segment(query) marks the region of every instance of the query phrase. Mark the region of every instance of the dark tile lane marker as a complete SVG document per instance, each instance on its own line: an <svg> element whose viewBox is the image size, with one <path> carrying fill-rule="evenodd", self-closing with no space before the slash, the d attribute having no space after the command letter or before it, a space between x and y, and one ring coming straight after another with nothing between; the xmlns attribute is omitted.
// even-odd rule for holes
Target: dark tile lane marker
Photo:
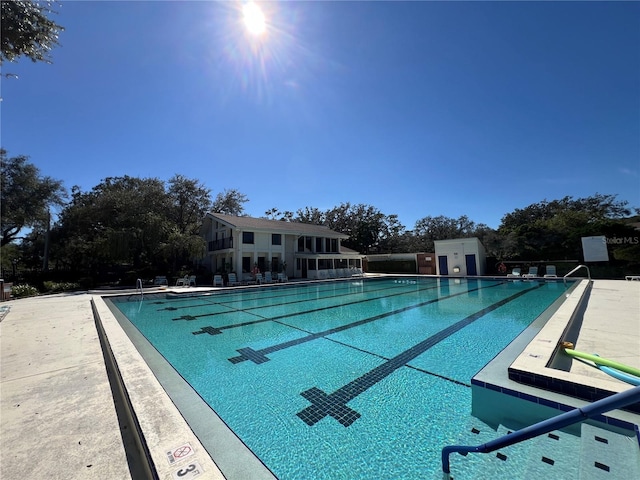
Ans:
<svg viewBox="0 0 640 480"><path fill-rule="evenodd" d="M299 288L301 287L292 285L285 287L270 287L270 292L265 289L260 291L254 290L246 290L242 292L229 292L205 295L195 297L208 303L196 305L198 307L204 307L217 304L226 304L238 301L266 300L274 298L297 297L307 293L299 291L295 293L270 295L275 291L285 292L284 289ZM358 293L364 293L361 291L355 292L348 286L353 285L349 282L340 282L339 290L346 291L347 293L332 296L350 295ZM193 308L194 305L186 305L182 306L171 306L158 309L159 310L174 311L187 308ZM393 285L382 288L378 288L365 291L367 293L389 289L406 287L406 284L398 285ZM169 300L152 302L152 304L162 305L172 302L182 302L190 300L183 298ZM318 288L313 291L316 293L337 292L335 285L331 288ZM369 286L373 286L380 279L369 279ZM424 284L434 283L434 280L427 279L421 283ZM269 295L258 295L265 292L269 293Z"/></svg>
<svg viewBox="0 0 640 480"><path fill-rule="evenodd" d="M317 339L332 334L356 327L385 318L418 308L447 299L485 288L493 288L504 283L498 283L493 285L471 289L446 296L433 299L398 309L386 312L338 327L323 331L258 350L254 350L250 347L238 349L240 356L229 358L230 362L236 364L248 360L258 364L268 361L270 359L265 355L281 350Z"/></svg>
<svg viewBox="0 0 640 480"><path fill-rule="evenodd" d="M246 308L237 308L224 302L218 302L217 304L238 312L244 312L252 314L251 310L261 310L265 308L277 307L287 305L317 301L329 300L346 296L354 296L355 292L348 293L319 298L308 298L267 305L258 306ZM230 312L211 312L195 315L185 315L172 319L175 321L184 320L191 321L200 318L229 313ZM398 295L402 295L417 292L412 287L412 290L399 292L399 293L350 302L343 303L340 305L349 305ZM387 287L368 291L365 293L386 292L395 289L405 288L405 285L397 287ZM331 306L310 310L308 312L319 311L326 308L334 308ZM423 291L437 288L437 286L430 287L421 289L417 291ZM307 313L306 311L298 311L295 315ZM260 315L255 315L263 318L267 318Z"/></svg>
<svg viewBox="0 0 640 480"><path fill-rule="evenodd" d="M541 287L537 286L519 292L495 303L461 320L403 352L330 394L326 393L314 386L300 394L312 404L296 414L301 419L306 423L311 426L327 416L331 416L347 428L362 415L346 405L350 401L398 369L411 361L433 346L485 315L527 293Z"/></svg>
<svg viewBox="0 0 640 480"><path fill-rule="evenodd" d="M242 327L270 321L275 321L283 319L337 308L341 308L345 306L359 304L383 299L398 296L413 294L417 291L411 290L386 295L379 297L358 300L342 303L338 305L334 305L284 314L272 317L265 317L258 314L250 312L249 310L260 310L266 307L258 307L242 310L237 310L262 318L259 320L217 327L210 326L204 327L199 331L191 332L195 335L206 333L213 335L221 334L223 330ZM199 316L184 316L172 320L194 320L203 316L208 316L214 314L204 314ZM437 285L419 290L419 292L436 289ZM301 302L310 302L308 299ZM300 302L290 302L293 303L302 303Z"/></svg>

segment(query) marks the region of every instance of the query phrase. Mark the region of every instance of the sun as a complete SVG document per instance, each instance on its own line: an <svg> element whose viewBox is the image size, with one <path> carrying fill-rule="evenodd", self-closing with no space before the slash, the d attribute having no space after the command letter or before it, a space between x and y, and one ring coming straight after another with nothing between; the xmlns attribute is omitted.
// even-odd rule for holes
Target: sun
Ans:
<svg viewBox="0 0 640 480"><path fill-rule="evenodd" d="M266 24L264 15L262 10L255 2L249 2L243 6L243 16L245 25L249 33L257 36L263 34L266 30Z"/></svg>

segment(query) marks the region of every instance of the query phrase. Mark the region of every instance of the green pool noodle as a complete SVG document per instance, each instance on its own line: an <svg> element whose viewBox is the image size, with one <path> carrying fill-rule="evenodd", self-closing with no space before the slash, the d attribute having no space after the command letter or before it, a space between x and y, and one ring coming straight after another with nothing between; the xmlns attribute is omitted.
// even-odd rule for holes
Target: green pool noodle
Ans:
<svg viewBox="0 0 640 480"><path fill-rule="evenodd" d="M640 369L629 366L610 360L594 355L585 353L574 350L563 345L564 350L568 355L576 357L585 359L591 361L596 364L610 367L629 374L640 377Z"/></svg>

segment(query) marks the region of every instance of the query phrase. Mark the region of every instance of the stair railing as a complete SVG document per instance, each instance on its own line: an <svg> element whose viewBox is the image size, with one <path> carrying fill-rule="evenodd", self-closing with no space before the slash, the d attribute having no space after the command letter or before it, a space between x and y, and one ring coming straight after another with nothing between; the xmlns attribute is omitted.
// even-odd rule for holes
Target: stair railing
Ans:
<svg viewBox="0 0 640 480"><path fill-rule="evenodd" d="M136 282L136 292L139 290L141 297L142 299L143 297L143 283L141 279L139 277Z"/></svg>
<svg viewBox="0 0 640 480"><path fill-rule="evenodd" d="M566 285L566 278L577 271L582 268L584 268L587 270L589 282L591 279L590 272L589 268L585 265L579 265L565 275L563 277L564 284Z"/></svg>
<svg viewBox="0 0 640 480"><path fill-rule="evenodd" d="M593 417L640 401L640 386L638 386L597 401L590 404L542 421L478 446L447 446L442 449L442 467L444 480L452 480L450 473L450 455L455 452L465 455L469 453L489 453L502 448L578 423Z"/></svg>

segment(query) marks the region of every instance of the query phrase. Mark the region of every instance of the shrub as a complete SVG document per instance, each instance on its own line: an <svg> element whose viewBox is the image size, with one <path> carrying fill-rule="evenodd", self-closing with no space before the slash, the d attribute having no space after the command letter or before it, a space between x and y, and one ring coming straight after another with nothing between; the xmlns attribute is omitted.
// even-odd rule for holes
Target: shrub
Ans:
<svg viewBox="0 0 640 480"><path fill-rule="evenodd" d="M23 298L33 296L40 294L37 288L27 284L20 284L12 286L12 296L15 298Z"/></svg>
<svg viewBox="0 0 640 480"><path fill-rule="evenodd" d="M79 283L67 282L60 282L46 281L43 282L45 291L52 293L77 290L81 287Z"/></svg>

